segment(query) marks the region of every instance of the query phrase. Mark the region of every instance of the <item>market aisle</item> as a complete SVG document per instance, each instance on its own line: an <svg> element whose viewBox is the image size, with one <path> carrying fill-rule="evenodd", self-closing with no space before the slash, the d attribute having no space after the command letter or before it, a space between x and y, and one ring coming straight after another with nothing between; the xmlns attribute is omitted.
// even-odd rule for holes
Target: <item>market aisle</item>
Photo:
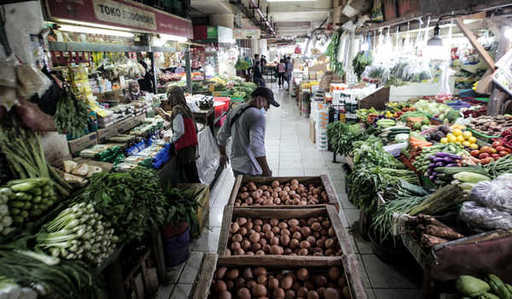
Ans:
<svg viewBox="0 0 512 299"><path fill-rule="evenodd" d="M345 175L342 163L332 163L332 153L318 151L309 139L309 120L299 116L295 98L291 98L287 92L274 90L276 97L281 104L280 108L271 108L267 115L266 140L267 157L274 176L299 176L328 174L341 202L342 209L340 216L345 227L349 231L354 222L359 219L359 211L347 200L344 183ZM191 244L191 255L188 262L169 270L170 285L161 289L157 298L169 298L176 299L187 298L199 269L203 254L207 252L216 252L222 219L223 209L227 202L234 183L234 179L230 169L226 169L221 175L211 192L209 227L202 232L201 237ZM415 264L405 267L405 274L384 263L373 254L369 243L356 236L352 241L353 249L360 258L361 273L369 298L398 298L402 299L419 297L418 286L408 279L414 276L410 268Z"/></svg>

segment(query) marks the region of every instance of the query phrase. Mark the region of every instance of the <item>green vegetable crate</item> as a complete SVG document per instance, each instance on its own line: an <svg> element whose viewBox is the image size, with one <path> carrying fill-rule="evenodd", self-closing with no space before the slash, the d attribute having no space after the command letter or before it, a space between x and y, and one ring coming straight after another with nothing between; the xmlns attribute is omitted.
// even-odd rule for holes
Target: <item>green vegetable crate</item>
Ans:
<svg viewBox="0 0 512 299"><path fill-rule="evenodd" d="M346 284L346 297L342 298L360 299L364 299L368 298L362 282L356 255L350 255L328 259L318 257L305 259L302 257L286 256L286 257L279 256L245 257L219 257L214 253L207 253L203 257L199 273L195 281L189 298L196 299L203 299L208 298L212 284L215 280L215 272L218 267L237 268L241 270L248 268L263 267L271 273L276 274L291 271L295 271L301 268L306 268L311 275L318 274L326 275L330 268L337 267L341 273L340 279L344 280ZM237 298L235 294L232 298Z"/></svg>

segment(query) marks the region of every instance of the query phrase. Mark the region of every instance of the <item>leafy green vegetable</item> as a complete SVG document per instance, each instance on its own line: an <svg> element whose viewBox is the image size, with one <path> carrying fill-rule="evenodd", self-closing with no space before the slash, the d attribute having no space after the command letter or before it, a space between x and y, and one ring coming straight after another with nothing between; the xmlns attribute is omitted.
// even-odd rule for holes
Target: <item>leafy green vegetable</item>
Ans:
<svg viewBox="0 0 512 299"><path fill-rule="evenodd" d="M80 137L87 134L88 124L88 116L89 112L88 105L83 101L76 98L70 89L66 89L66 93L65 97L60 99L57 104L57 108L54 119L56 125L59 133L66 134L72 139Z"/></svg>
<svg viewBox="0 0 512 299"><path fill-rule="evenodd" d="M352 64L354 71L358 77L359 80L361 80L361 77L367 66L372 64L372 57L371 52L367 51L360 51L353 60Z"/></svg>
<svg viewBox="0 0 512 299"><path fill-rule="evenodd" d="M338 121L329 124L327 128L328 141L332 145L334 152L338 153L342 155L348 155L352 150L352 142L359 140L365 137L365 132L361 127L359 123L353 124L348 124Z"/></svg>

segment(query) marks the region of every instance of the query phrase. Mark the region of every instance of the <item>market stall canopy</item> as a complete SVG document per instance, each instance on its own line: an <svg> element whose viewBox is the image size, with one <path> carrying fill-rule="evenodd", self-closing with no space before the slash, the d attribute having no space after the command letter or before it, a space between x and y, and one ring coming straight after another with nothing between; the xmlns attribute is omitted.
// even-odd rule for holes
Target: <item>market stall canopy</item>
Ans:
<svg viewBox="0 0 512 299"><path fill-rule="evenodd" d="M167 34L192 39L193 35L192 24L190 20L179 17L153 8L149 6L127 0L85 0L77 2L66 1L65 4L59 0L46 0L46 5L49 17L53 20L59 22L108 28L122 30Z"/></svg>

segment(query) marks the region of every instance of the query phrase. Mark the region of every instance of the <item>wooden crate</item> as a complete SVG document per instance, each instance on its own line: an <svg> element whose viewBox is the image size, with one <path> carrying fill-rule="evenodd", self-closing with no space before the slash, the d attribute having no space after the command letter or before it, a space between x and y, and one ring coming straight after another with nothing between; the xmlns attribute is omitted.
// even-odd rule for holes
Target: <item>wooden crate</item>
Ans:
<svg viewBox="0 0 512 299"><path fill-rule="evenodd" d="M340 206L337 195L327 175L315 176L282 177L255 177L243 175L239 175L236 179L227 206L234 207L234 203L242 185L250 181L254 182L256 185L265 184L271 184L272 181L276 180L282 183L291 181L293 179L297 179L302 184L310 184L321 185L326 191L328 198L328 204L336 207L336 210L339 210ZM317 205L308 205L302 206L290 205L268 206L258 206L244 207L247 208L255 208L253 209L264 208L269 209L276 208L304 208L321 207L326 204L319 204Z"/></svg>
<svg viewBox="0 0 512 299"><path fill-rule="evenodd" d="M103 129L99 129L97 132L97 139L98 143L100 143L105 142L107 138L113 137L119 134L116 126L114 124Z"/></svg>
<svg viewBox="0 0 512 299"><path fill-rule="evenodd" d="M196 299L204 299L208 298L210 287L213 281L215 271L218 266L236 267L259 266L263 266L271 270L293 270L301 267L305 267L314 272L321 271L327 271L328 267L337 266L342 267L344 271L345 277L352 299L366 299L367 297L361 278L357 258L354 254L331 259L319 258L306 259L297 257L279 257L273 256L257 257L257 259L250 257L218 257L215 253L210 253L204 255L200 270L194 284L189 298Z"/></svg>
<svg viewBox="0 0 512 299"><path fill-rule="evenodd" d="M261 218L265 219L270 218L286 219L295 218L305 218L323 216L327 216L329 219L334 230L343 255L348 255L353 253L349 237L342 224L337 211L333 206L325 205L320 207L298 209L272 208L266 209L262 208L258 209L248 208L234 208L227 206L225 207L224 212L217 253L221 256L225 256L225 252L228 245L229 237L229 231L233 219L238 217ZM309 259L314 256L302 256L301 258ZM250 257L258 258L258 256L247 256ZM330 257L322 257L326 259ZM285 257L284 255L279 257Z"/></svg>
<svg viewBox="0 0 512 299"><path fill-rule="evenodd" d="M124 133L132 129L142 123L143 119L141 116L133 116L125 119L115 124L114 125L119 133Z"/></svg>
<svg viewBox="0 0 512 299"><path fill-rule="evenodd" d="M72 155L76 156L79 152L87 148L97 144L97 134L98 133L95 132L91 133L76 139L68 141L69 148Z"/></svg>

